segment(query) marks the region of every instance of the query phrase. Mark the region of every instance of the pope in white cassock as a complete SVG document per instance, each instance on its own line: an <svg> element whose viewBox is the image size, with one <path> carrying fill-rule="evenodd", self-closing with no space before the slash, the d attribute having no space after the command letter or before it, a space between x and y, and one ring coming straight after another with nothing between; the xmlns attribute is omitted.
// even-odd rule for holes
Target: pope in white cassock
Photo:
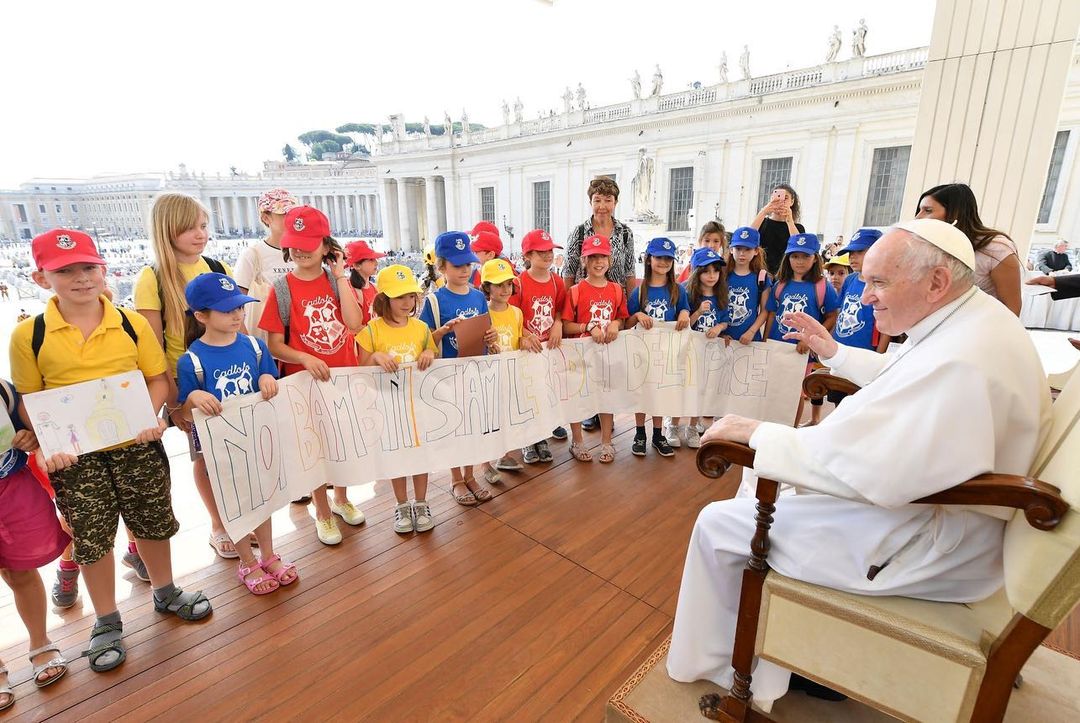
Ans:
<svg viewBox="0 0 1080 723"><path fill-rule="evenodd" d="M770 534L769 565L783 575L862 595L898 595L937 601L968 602L987 598L1003 585L1003 525L1013 512L1004 508L919 505L912 502L987 472L1026 474L1050 422L1050 400L1042 366L1028 335L1014 314L973 285L974 253L966 236L950 224L925 218L896 225L865 253L862 275L867 284L861 302L873 305L878 328L891 336L909 335L897 354L890 357L837 344L820 324L804 313L788 315L784 323L796 330L787 337L805 341L833 372L862 386L817 427L795 428L728 415L716 422L703 438L742 442L756 450L754 473L795 487L795 493L780 496ZM741 581L753 533L756 500L742 496L710 504L700 512L689 543L667 666L670 677L681 682L708 679L730 690L733 680L731 660ZM755 702L766 709L787 691L790 673L767 661L756 662L751 688ZM870 566L884 567L868 580Z"/></svg>

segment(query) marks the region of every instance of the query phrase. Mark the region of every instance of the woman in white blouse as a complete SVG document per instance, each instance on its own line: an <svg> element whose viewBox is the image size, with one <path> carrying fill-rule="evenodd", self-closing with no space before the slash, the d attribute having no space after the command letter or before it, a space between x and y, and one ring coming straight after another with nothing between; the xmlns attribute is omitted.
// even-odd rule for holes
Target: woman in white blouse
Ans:
<svg viewBox="0 0 1080 723"><path fill-rule="evenodd" d="M953 183L933 187L921 194L915 218L933 218L953 224L967 236L974 246L976 261L975 280L979 288L1000 301L1019 317L1021 310L1021 264L1015 244L1009 236L1002 232L985 226L979 217L976 199L970 187L961 183Z"/></svg>

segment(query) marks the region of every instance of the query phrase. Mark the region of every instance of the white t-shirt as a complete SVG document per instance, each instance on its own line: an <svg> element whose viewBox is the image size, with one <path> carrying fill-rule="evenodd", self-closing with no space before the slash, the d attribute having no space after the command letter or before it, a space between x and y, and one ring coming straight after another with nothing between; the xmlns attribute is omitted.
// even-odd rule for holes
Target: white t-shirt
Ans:
<svg viewBox="0 0 1080 723"><path fill-rule="evenodd" d="M254 281L256 270L261 270L267 284L271 284L279 277L295 269L292 261L284 261L282 251L271 246L263 239L242 250L233 273L238 285L246 289L250 289Z"/></svg>

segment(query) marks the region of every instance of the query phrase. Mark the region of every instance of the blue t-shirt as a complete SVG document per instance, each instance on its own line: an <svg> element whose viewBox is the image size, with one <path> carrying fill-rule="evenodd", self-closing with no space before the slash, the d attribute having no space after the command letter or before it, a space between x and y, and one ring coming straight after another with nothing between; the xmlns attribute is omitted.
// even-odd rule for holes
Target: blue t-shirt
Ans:
<svg viewBox="0 0 1080 723"><path fill-rule="evenodd" d="M12 423L15 433L25 428L17 411L20 397L13 385L5 380L0 380L0 403L4 404ZM27 465L28 456L25 452L12 448L0 455L0 478L5 478L23 469Z"/></svg>
<svg viewBox="0 0 1080 723"><path fill-rule="evenodd" d="M188 353L181 354L177 364L178 384L178 403L184 403L191 392L201 389L215 395L219 400L259 391L259 377L267 373L277 378L277 367L265 343L260 339L239 334L234 342L226 346L213 346L196 339L187 350L196 356L203 369L203 380L201 384L196 374L193 361ZM252 344L252 338L257 342L261 350L261 361Z"/></svg>
<svg viewBox="0 0 1080 723"><path fill-rule="evenodd" d="M757 320L760 302L758 275L754 273L742 275L732 272L727 276L728 288L728 306L729 326L725 333L733 339L738 339L750 329ZM771 280L766 276L762 293L769 294L772 285Z"/></svg>
<svg viewBox="0 0 1080 723"><path fill-rule="evenodd" d="M840 310L832 334L837 341L848 346L873 350L874 315L872 306L861 304L861 296L865 287L865 282L857 272L852 272L845 278L840 291Z"/></svg>
<svg viewBox="0 0 1080 723"><path fill-rule="evenodd" d="M640 306L640 289L635 289L629 294L627 310L630 316L642 311L648 316L657 321L675 321L679 313L684 310L690 310L685 290L679 285L678 297L674 306L672 306L670 292L666 286L656 287L648 286L646 302L644 309Z"/></svg>
<svg viewBox="0 0 1080 723"><path fill-rule="evenodd" d="M818 303L817 293L814 282L788 280L783 286L779 301L775 292L771 291L767 298L767 310L776 314L775 319L767 338L785 342L782 335L795 330L782 324L781 319L785 313L805 312L820 322L824 317ZM826 281L824 285L824 298L822 301L825 315L839 309L839 298L834 288ZM793 340L786 340L790 343L797 343Z"/></svg>
<svg viewBox="0 0 1080 723"><path fill-rule="evenodd" d="M426 299L420 318L433 331L453 318L471 318L488 312L487 300L479 289L471 288L464 294L454 293L444 286L434 291L439 307L439 324L435 323L434 314L430 297ZM458 354L456 336L455 332L449 332L441 340L441 358L456 358Z"/></svg>
<svg viewBox="0 0 1080 723"><path fill-rule="evenodd" d="M711 302L710 309L700 315L696 321L691 325L691 329L695 331L707 331L715 326L719 324L729 323L730 319L729 310L726 306L721 304L719 298L714 295L706 295L699 300L698 306L705 301ZM691 315L697 311L697 307L690 309ZM684 288L689 303L689 291Z"/></svg>

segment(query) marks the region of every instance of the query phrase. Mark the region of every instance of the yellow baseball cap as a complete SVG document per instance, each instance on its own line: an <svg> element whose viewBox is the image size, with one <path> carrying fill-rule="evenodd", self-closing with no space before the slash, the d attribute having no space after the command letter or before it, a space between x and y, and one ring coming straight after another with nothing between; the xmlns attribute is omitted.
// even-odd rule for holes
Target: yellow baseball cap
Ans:
<svg viewBox="0 0 1080 723"><path fill-rule="evenodd" d="M514 269L505 259L497 258L489 261L485 262L481 270L481 282L489 282L495 284L499 284L515 278Z"/></svg>
<svg viewBox="0 0 1080 723"><path fill-rule="evenodd" d="M851 266L848 254L844 253L833 257L828 261L826 262L826 266L834 264L849 267Z"/></svg>
<svg viewBox="0 0 1080 723"><path fill-rule="evenodd" d="M378 292L383 294L390 298L396 298L411 293L421 294L421 290L411 269L403 265L391 265L381 270L376 277L376 288Z"/></svg>

